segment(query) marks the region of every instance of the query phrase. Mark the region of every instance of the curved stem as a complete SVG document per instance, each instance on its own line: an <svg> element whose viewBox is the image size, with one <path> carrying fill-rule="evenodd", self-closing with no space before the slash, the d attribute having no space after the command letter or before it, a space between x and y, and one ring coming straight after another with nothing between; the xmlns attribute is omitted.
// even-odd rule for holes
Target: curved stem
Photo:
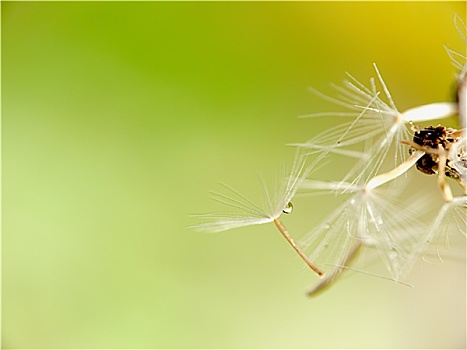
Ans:
<svg viewBox="0 0 467 350"><path fill-rule="evenodd" d="M291 236L288 232L287 230L280 220L276 218L275 220L274 218L274 223L280 232L292 247L305 262L309 267L321 277L324 276L324 272L319 269L304 253L296 244Z"/></svg>
<svg viewBox="0 0 467 350"><path fill-rule="evenodd" d="M410 169L425 153L425 151L417 150L405 161L390 171L376 176L369 181L365 187L365 190L369 191L381 185L398 177Z"/></svg>

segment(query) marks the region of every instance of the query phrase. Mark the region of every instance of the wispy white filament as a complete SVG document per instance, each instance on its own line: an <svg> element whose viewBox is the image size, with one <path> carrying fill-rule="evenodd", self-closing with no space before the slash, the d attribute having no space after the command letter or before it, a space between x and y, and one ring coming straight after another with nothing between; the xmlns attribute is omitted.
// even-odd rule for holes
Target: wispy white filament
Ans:
<svg viewBox="0 0 467 350"><path fill-rule="evenodd" d="M307 265L311 269L320 276L323 276L323 272L312 260L307 257L293 239L286 228L279 219L282 213L287 213L291 210L291 206L290 202L296 193L302 182L308 175L313 167L314 163L306 166L306 158L297 151L294 163L290 175L281 178L273 193L272 197L263 182L263 187L265 199L267 208L263 209L245 196L229 186L223 185L230 193L230 195L226 195L218 193L214 193L214 199L236 210L235 212L226 212L196 215L196 217L211 220L191 227L196 230L207 232L217 232L246 226L255 225L273 222L279 231L291 246Z"/></svg>
<svg viewBox="0 0 467 350"><path fill-rule="evenodd" d="M425 226L413 217L413 212L400 204L386 191L374 190L369 192L362 189L333 211L319 226L307 233L301 243L304 250L310 252L310 259L316 262L325 272L327 276L333 276L339 273L342 268L353 254L357 246L375 248L391 276L394 280L400 280L410 271L423 245L420 241L424 237L423 232Z"/></svg>
<svg viewBox="0 0 467 350"><path fill-rule="evenodd" d="M218 232L246 226L261 224L272 222L280 217L284 209L292 199L296 193L302 182L308 175L312 169L312 165L306 166L306 157L302 156L297 152L293 166L289 175L285 175L285 170L278 181L271 195L266 186L262 182L265 206L265 208L258 205L235 189L225 184L221 185L227 190L228 194L213 193L213 199L235 210L233 211L193 215L197 217L210 220L190 227L196 230L207 232Z"/></svg>
<svg viewBox="0 0 467 350"><path fill-rule="evenodd" d="M358 154L359 161L347 174L341 181L357 185L361 185L377 175L391 148L395 147L396 151L393 155L393 167L397 166L407 158L407 148L401 144L401 141L411 138L408 129L412 122L416 122L447 118L457 113L457 104L449 102L434 103L408 109L404 112L399 112L387 86L384 81L376 65L373 65L382 90L388 102L386 102L381 98L374 79L370 80L370 88L366 87L351 75L347 73L349 79L344 81L344 87L333 86L340 93L337 98L327 96L316 90L311 89L314 93L326 100L354 111L350 113L335 113L334 116L351 117L355 118L352 122L344 123L332 129L322 133L304 143L298 143L294 145L313 150L337 154L345 154L346 151ZM359 151L353 149L348 150L344 148L356 145L363 148ZM307 117L320 117L330 115L319 113Z"/></svg>

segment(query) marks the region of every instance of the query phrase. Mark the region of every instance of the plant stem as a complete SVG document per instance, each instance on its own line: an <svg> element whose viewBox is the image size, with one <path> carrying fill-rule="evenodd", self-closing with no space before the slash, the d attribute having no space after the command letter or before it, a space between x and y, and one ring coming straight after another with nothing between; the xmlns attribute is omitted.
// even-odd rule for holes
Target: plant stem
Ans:
<svg viewBox="0 0 467 350"><path fill-rule="evenodd" d="M293 248L305 262L309 267L321 277L323 277L324 276L324 272L319 269L304 253L296 244L291 236L288 232L287 230L280 220L276 218L275 220L274 218L274 223L280 232Z"/></svg>

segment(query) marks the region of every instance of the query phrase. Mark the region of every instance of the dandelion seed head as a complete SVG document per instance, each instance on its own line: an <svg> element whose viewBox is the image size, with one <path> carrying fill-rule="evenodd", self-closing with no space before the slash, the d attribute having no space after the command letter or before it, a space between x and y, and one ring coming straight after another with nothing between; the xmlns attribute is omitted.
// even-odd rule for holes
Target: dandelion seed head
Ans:
<svg viewBox="0 0 467 350"><path fill-rule="evenodd" d="M349 79L344 81L344 87L333 86L341 95L337 98L333 98L312 90L326 100L359 112L336 114L338 116L355 118L352 122L345 123L320 134L299 146L305 148L312 149L323 154L340 154L344 156L353 156L358 160L353 167L341 181L351 185L342 192L348 192L353 186L362 186L379 173L386 162L391 149L395 150L392 157L393 167L406 160L408 155L405 147L400 142L410 137L408 126L414 121L438 119L450 116L456 113L457 107L455 103L437 103L413 108L401 113L397 108L377 66L374 64L377 79L372 78L368 88L351 75L347 73ZM383 100L382 94L378 89L384 92L385 100ZM377 87L377 81L381 87Z"/></svg>
<svg viewBox="0 0 467 350"><path fill-rule="evenodd" d="M355 245L370 248L378 252L380 258L386 267L392 279L399 280L408 273L413 265L415 256L420 252L421 246L417 237L421 236L425 226L416 219L411 210L399 203L395 198L395 194L393 190L377 188L367 192L363 187L359 192L354 193L352 197L332 212L323 223L307 233L301 243L305 250L310 251L310 258L326 271L327 275L333 276L347 264L347 260Z"/></svg>
<svg viewBox="0 0 467 350"><path fill-rule="evenodd" d="M467 182L467 141L465 133L466 115L465 109L467 77L467 63L466 56L446 47L448 55L459 70L456 102L436 102L399 111L377 66L374 64L375 75L366 87L349 73L341 86L333 85L337 97L331 97L311 88L312 92L324 99L349 110L345 112L330 112L318 113L307 116L324 118L331 116L348 119L348 121L322 132L305 142L292 144L298 148L291 173L284 172L269 192L263 181L264 203L260 206L229 186L224 185L229 194L215 194L214 199L237 211L208 214L198 216L212 220L192 227L202 231L216 232L241 227L273 222L279 231L308 266L320 276L326 276L311 290L311 295L329 284L344 270L352 270L373 275L365 270L357 269L351 264L365 262L366 252L384 264L389 277L378 276L398 282L406 276L418 258L433 244L449 246L454 232L465 239L467 235L467 196L454 197L444 176L455 178L465 190ZM292 200L299 188L319 193L328 192L337 196L346 194L342 202L321 223L307 232L300 243L296 244L279 218L283 214L290 214L293 210ZM411 169L415 168L427 174L438 174L438 185L442 192L445 203L439 210L433 223L424 222L422 218L429 215L426 206L435 204L434 198L426 199L421 205L409 198L395 179L401 177L411 182ZM339 181L324 181L308 179L311 169L325 159L332 156L340 156L353 163ZM459 114L460 130L441 126L424 128L414 127L414 123L443 119ZM457 15L454 19L456 28L466 44L466 26ZM306 159L314 157L312 165L305 167ZM346 162L342 162L339 168L345 168Z"/></svg>

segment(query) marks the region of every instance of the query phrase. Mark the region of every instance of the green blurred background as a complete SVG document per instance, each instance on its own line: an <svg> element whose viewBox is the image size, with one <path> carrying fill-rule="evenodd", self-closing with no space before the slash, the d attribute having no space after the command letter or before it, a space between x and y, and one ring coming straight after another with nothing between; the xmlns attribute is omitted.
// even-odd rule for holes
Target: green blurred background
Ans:
<svg viewBox="0 0 467 350"><path fill-rule="evenodd" d="M265 348L466 348L465 270L463 261L417 267L412 277L413 289L375 278L357 275L342 281L316 299L305 298L304 290L316 281L271 224L214 234L200 234L184 228L198 222L188 214L221 210L220 205L209 200L209 191L218 189L219 180L255 197L259 196L257 173L268 179L283 161L292 161L293 151L283 144L305 140L331 124L295 118L303 114L337 109L308 92L308 85L332 93L328 82L340 83L346 70L366 83L373 74L372 63L376 61L400 110L424 103L452 100L454 70L442 45L462 51L466 48L453 24L454 12L465 20L466 2L328 3L176 3L2 2L3 280L2 320L3 348ZM330 208L320 203L314 208L296 206L296 216L284 219L291 232L303 232L318 223Z"/></svg>

